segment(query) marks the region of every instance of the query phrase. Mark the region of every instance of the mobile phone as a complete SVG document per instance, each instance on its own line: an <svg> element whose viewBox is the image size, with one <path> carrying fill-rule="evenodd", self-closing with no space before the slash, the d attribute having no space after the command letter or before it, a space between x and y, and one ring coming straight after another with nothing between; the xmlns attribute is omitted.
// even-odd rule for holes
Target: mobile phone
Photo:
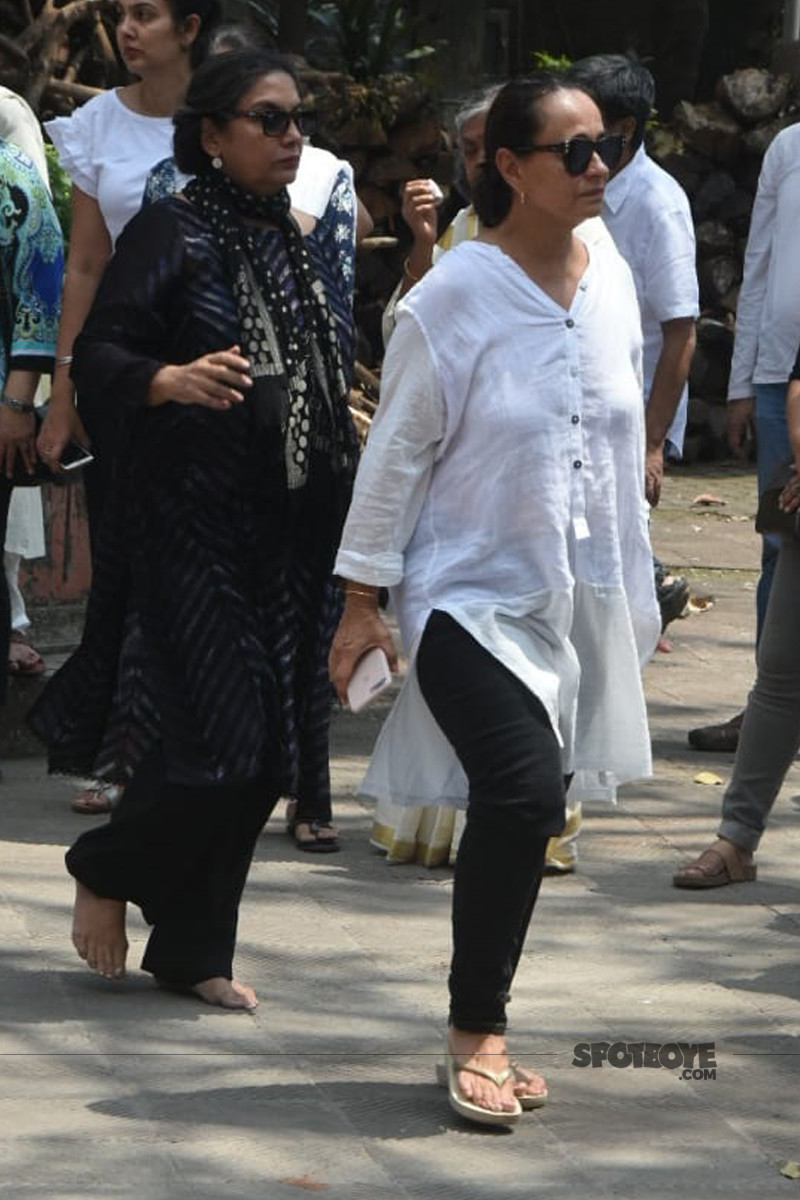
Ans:
<svg viewBox="0 0 800 1200"><path fill-rule="evenodd" d="M372 647L358 660L347 688L347 701L352 712L357 713L379 696L392 683L392 675L385 652L380 647Z"/></svg>
<svg viewBox="0 0 800 1200"><path fill-rule="evenodd" d="M72 440L65 446L59 461L59 466L62 471L71 471L86 465L94 461L94 457L90 450L80 443Z"/></svg>

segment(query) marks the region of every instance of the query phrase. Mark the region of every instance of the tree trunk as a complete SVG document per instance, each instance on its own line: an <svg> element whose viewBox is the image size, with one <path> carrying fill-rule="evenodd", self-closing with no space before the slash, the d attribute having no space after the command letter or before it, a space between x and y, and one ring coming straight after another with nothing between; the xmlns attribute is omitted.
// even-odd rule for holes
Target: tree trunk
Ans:
<svg viewBox="0 0 800 1200"><path fill-rule="evenodd" d="M308 10L307 0L282 0L280 5L278 29L278 45L281 52L304 55L307 26Z"/></svg>

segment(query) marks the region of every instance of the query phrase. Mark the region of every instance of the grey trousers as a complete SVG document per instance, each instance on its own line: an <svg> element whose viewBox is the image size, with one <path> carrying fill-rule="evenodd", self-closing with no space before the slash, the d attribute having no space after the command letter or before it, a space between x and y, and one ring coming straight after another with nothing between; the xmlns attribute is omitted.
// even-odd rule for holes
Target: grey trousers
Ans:
<svg viewBox="0 0 800 1200"><path fill-rule="evenodd" d="M771 809L800 745L800 540L782 539L757 655L757 678L747 704L731 779L724 795L719 835L744 849L756 850Z"/></svg>

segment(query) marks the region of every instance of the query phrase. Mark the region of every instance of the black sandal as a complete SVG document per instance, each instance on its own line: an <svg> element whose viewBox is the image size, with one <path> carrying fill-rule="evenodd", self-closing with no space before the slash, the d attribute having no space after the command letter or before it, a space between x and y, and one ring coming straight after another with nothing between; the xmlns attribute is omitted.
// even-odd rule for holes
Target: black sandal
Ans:
<svg viewBox="0 0 800 1200"><path fill-rule="evenodd" d="M340 850L337 833L329 823L312 822L292 819L287 822L287 832L293 839L297 847L304 851L312 853L332 853ZM311 837L300 836L297 830L308 827ZM331 836L320 836L330 830Z"/></svg>

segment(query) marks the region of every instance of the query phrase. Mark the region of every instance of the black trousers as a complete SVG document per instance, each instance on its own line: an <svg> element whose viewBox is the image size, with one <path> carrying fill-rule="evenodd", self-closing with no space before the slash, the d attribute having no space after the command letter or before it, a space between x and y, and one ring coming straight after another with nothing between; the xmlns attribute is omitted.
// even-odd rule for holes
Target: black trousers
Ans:
<svg viewBox="0 0 800 1200"><path fill-rule="evenodd" d="M506 1005L540 886L547 840L563 831L565 816L565 792L560 747L540 700L448 615L434 610L428 621L417 656L417 671L422 693L437 723L454 748L469 780L469 796L466 823L456 860L453 899L453 953L450 975L450 1024L464 1031L503 1033L506 1027Z"/></svg>
<svg viewBox="0 0 800 1200"><path fill-rule="evenodd" d="M160 748L147 758L131 780L108 823L83 833L65 855L68 871L98 896L135 902L152 928L141 968L168 982L187 986L217 976L232 978L238 910L257 837L277 801L276 789L263 779L239 784L198 787L167 783Z"/></svg>

